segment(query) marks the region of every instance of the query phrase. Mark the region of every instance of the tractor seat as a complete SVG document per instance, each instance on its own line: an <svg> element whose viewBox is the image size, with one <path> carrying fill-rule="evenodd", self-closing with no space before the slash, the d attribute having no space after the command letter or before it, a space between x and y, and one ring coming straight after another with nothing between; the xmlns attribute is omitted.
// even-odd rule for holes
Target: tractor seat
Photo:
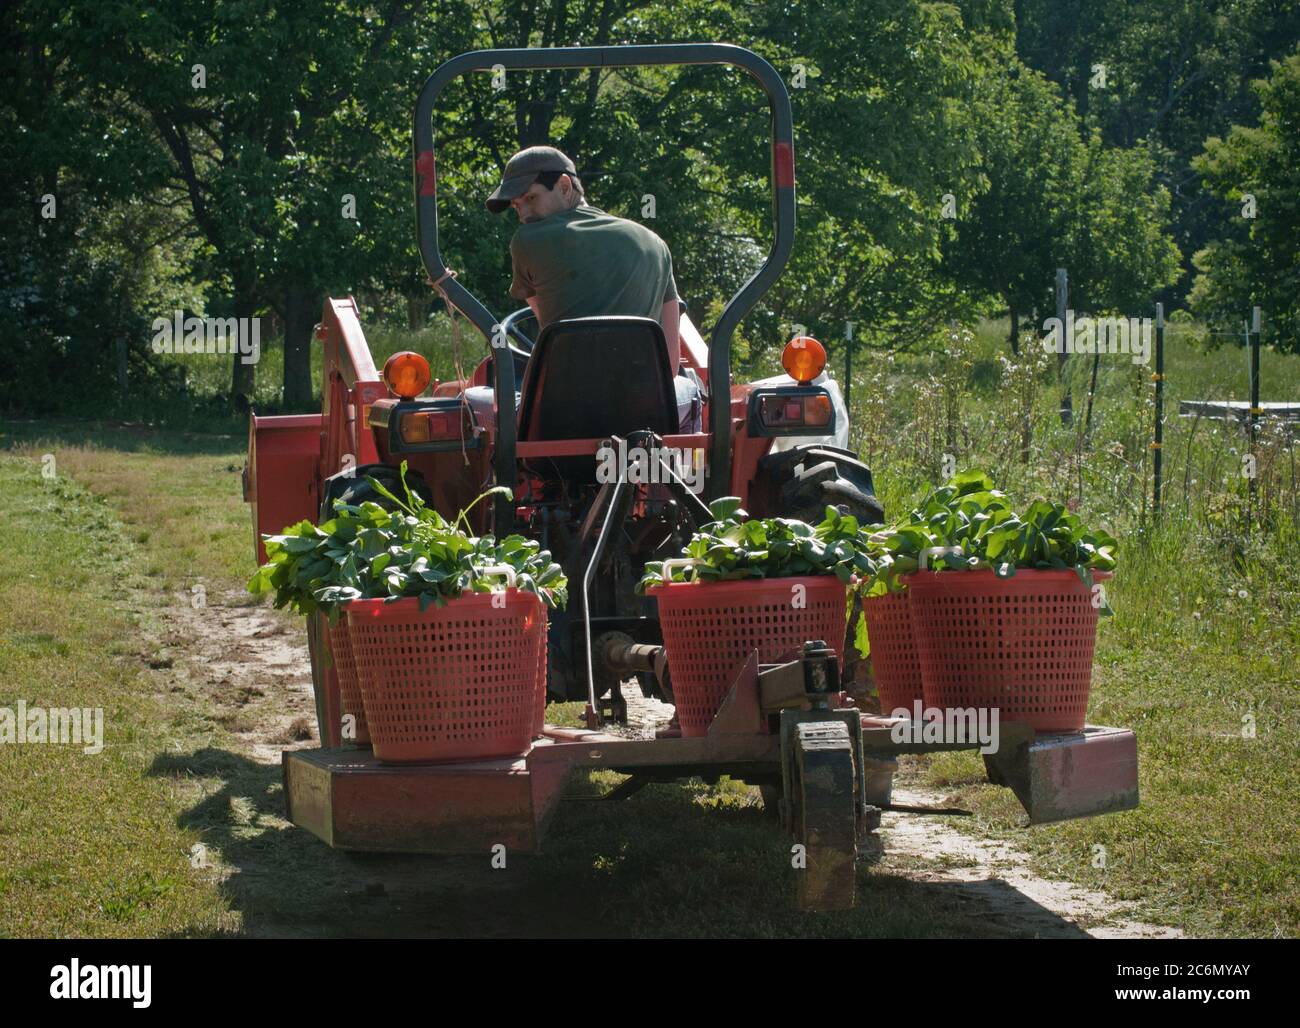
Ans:
<svg viewBox="0 0 1300 1028"><path fill-rule="evenodd" d="M662 327L652 318L625 316L600 316L559 320L546 325L537 340L523 377L518 423L520 441L547 441L624 436L636 430L650 429L660 435L675 434L679 428L678 396L670 373ZM525 463L531 471L544 476L595 481L595 457L532 458Z"/></svg>

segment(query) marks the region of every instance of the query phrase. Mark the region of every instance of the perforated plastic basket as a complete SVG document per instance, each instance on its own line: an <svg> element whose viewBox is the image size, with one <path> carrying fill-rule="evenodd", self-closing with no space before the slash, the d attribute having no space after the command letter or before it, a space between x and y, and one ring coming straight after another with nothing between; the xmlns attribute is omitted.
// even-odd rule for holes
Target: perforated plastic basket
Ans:
<svg viewBox="0 0 1300 1028"><path fill-rule="evenodd" d="M533 737L542 737L545 721L546 689L548 670L548 658L546 634L544 629L543 636L543 643L538 652L539 669L537 673L539 684L537 691L535 715L533 720L532 733Z"/></svg>
<svg viewBox="0 0 1300 1028"><path fill-rule="evenodd" d="M329 627L329 645L339 685L341 714L355 716L355 737L343 739L345 743L369 744L370 738L346 620L347 614L345 607L336 623Z"/></svg>
<svg viewBox="0 0 1300 1028"><path fill-rule="evenodd" d="M647 594L656 598L682 736L704 736L749 652L758 648L760 662L772 662L803 645L806 640L821 639L833 648L842 663L846 620L846 587L833 576L813 576L792 578L754 579L707 583L682 583L649 587Z"/></svg>
<svg viewBox="0 0 1300 1028"><path fill-rule="evenodd" d="M518 755L527 751L536 726L539 693L545 689L547 615L544 603L536 595L511 589L499 594L465 594L441 608L431 605L422 613L415 597L396 601L358 600L349 605L348 625L374 753L382 761L397 763L428 763Z"/></svg>
<svg viewBox="0 0 1300 1028"><path fill-rule="evenodd" d="M906 576L920 660L925 705L940 708L999 708L1001 721L1025 721L1038 731L1074 731L1084 727L1090 689L1098 613L1091 594L1074 571L1022 569L1009 579L999 579L991 570L919 572ZM1095 582L1110 577L1108 572L1095 572Z"/></svg>
<svg viewBox="0 0 1300 1028"><path fill-rule="evenodd" d="M913 629L908 590L869 598L863 601L863 610L866 620L873 674L879 694L882 714L888 717L895 709L904 708L911 714L915 701L923 699L920 660Z"/></svg>

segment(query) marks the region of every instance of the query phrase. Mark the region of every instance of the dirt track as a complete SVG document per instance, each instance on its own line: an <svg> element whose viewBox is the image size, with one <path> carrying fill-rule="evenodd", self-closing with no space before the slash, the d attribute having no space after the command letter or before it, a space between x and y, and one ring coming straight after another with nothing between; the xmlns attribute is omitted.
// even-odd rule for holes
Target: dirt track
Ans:
<svg viewBox="0 0 1300 1028"><path fill-rule="evenodd" d="M207 610L195 610L186 603L168 604L159 659L184 662L191 688L197 687L220 709L217 718L240 742L244 757L261 765L278 765L283 749L315 746L315 712L304 632L293 622L262 606L248 606L245 595L210 596ZM977 838L954 826L955 818L885 813L879 837L866 845L879 870L914 881L949 886L944 894L954 897L964 919L987 925L989 935L1035 937L1175 937L1179 931L1128 920L1123 907L1104 894L1034 874L1029 857L1011 844ZM629 702L629 734L647 738L672 715L669 707L644 699L633 685L625 691ZM911 784L895 786L894 802L925 806L945 806L943 795ZM369 888L380 894L402 889L404 876L383 875ZM297 924L293 934L336 934L339 926L323 923L317 933L308 924ZM289 933L288 926L262 925L267 934Z"/></svg>

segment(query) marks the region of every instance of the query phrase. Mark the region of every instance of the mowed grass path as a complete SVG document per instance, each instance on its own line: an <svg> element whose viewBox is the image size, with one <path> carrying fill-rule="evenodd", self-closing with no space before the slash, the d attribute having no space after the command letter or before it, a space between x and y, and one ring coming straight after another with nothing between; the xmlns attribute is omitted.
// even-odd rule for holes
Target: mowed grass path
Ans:
<svg viewBox="0 0 1300 1028"><path fill-rule="evenodd" d="M198 726L168 703L169 672L150 668L141 641L142 620L150 615L136 604L147 558L107 503L62 476L46 481L33 459L0 458L0 705L16 712L20 700L30 706L103 708L104 746L97 755L74 745L0 745L0 936L134 936L219 933L229 925L229 911L209 873L191 868L191 851L200 835L178 824L178 813L201 796L201 783L148 774L158 755L192 746Z"/></svg>

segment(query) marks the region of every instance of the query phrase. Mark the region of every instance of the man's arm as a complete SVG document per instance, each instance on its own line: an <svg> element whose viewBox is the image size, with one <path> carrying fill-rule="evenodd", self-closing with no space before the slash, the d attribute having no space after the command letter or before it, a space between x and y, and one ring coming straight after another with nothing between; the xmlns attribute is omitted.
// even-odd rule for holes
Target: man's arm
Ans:
<svg viewBox="0 0 1300 1028"><path fill-rule="evenodd" d="M680 360L680 302L674 276L671 253L666 245L660 240L666 267L666 288L661 311L660 323L663 328L669 360L670 375L675 377L679 374Z"/></svg>
<svg viewBox="0 0 1300 1028"><path fill-rule="evenodd" d="M670 375L676 376L678 372L680 363L680 309L678 297L674 297L663 304L660 321L663 327L669 360Z"/></svg>
<svg viewBox="0 0 1300 1028"><path fill-rule="evenodd" d="M509 293L511 297L520 300L526 300L536 313L536 293L532 286L525 259L521 252L517 233L511 241L510 247L512 270L512 281Z"/></svg>

